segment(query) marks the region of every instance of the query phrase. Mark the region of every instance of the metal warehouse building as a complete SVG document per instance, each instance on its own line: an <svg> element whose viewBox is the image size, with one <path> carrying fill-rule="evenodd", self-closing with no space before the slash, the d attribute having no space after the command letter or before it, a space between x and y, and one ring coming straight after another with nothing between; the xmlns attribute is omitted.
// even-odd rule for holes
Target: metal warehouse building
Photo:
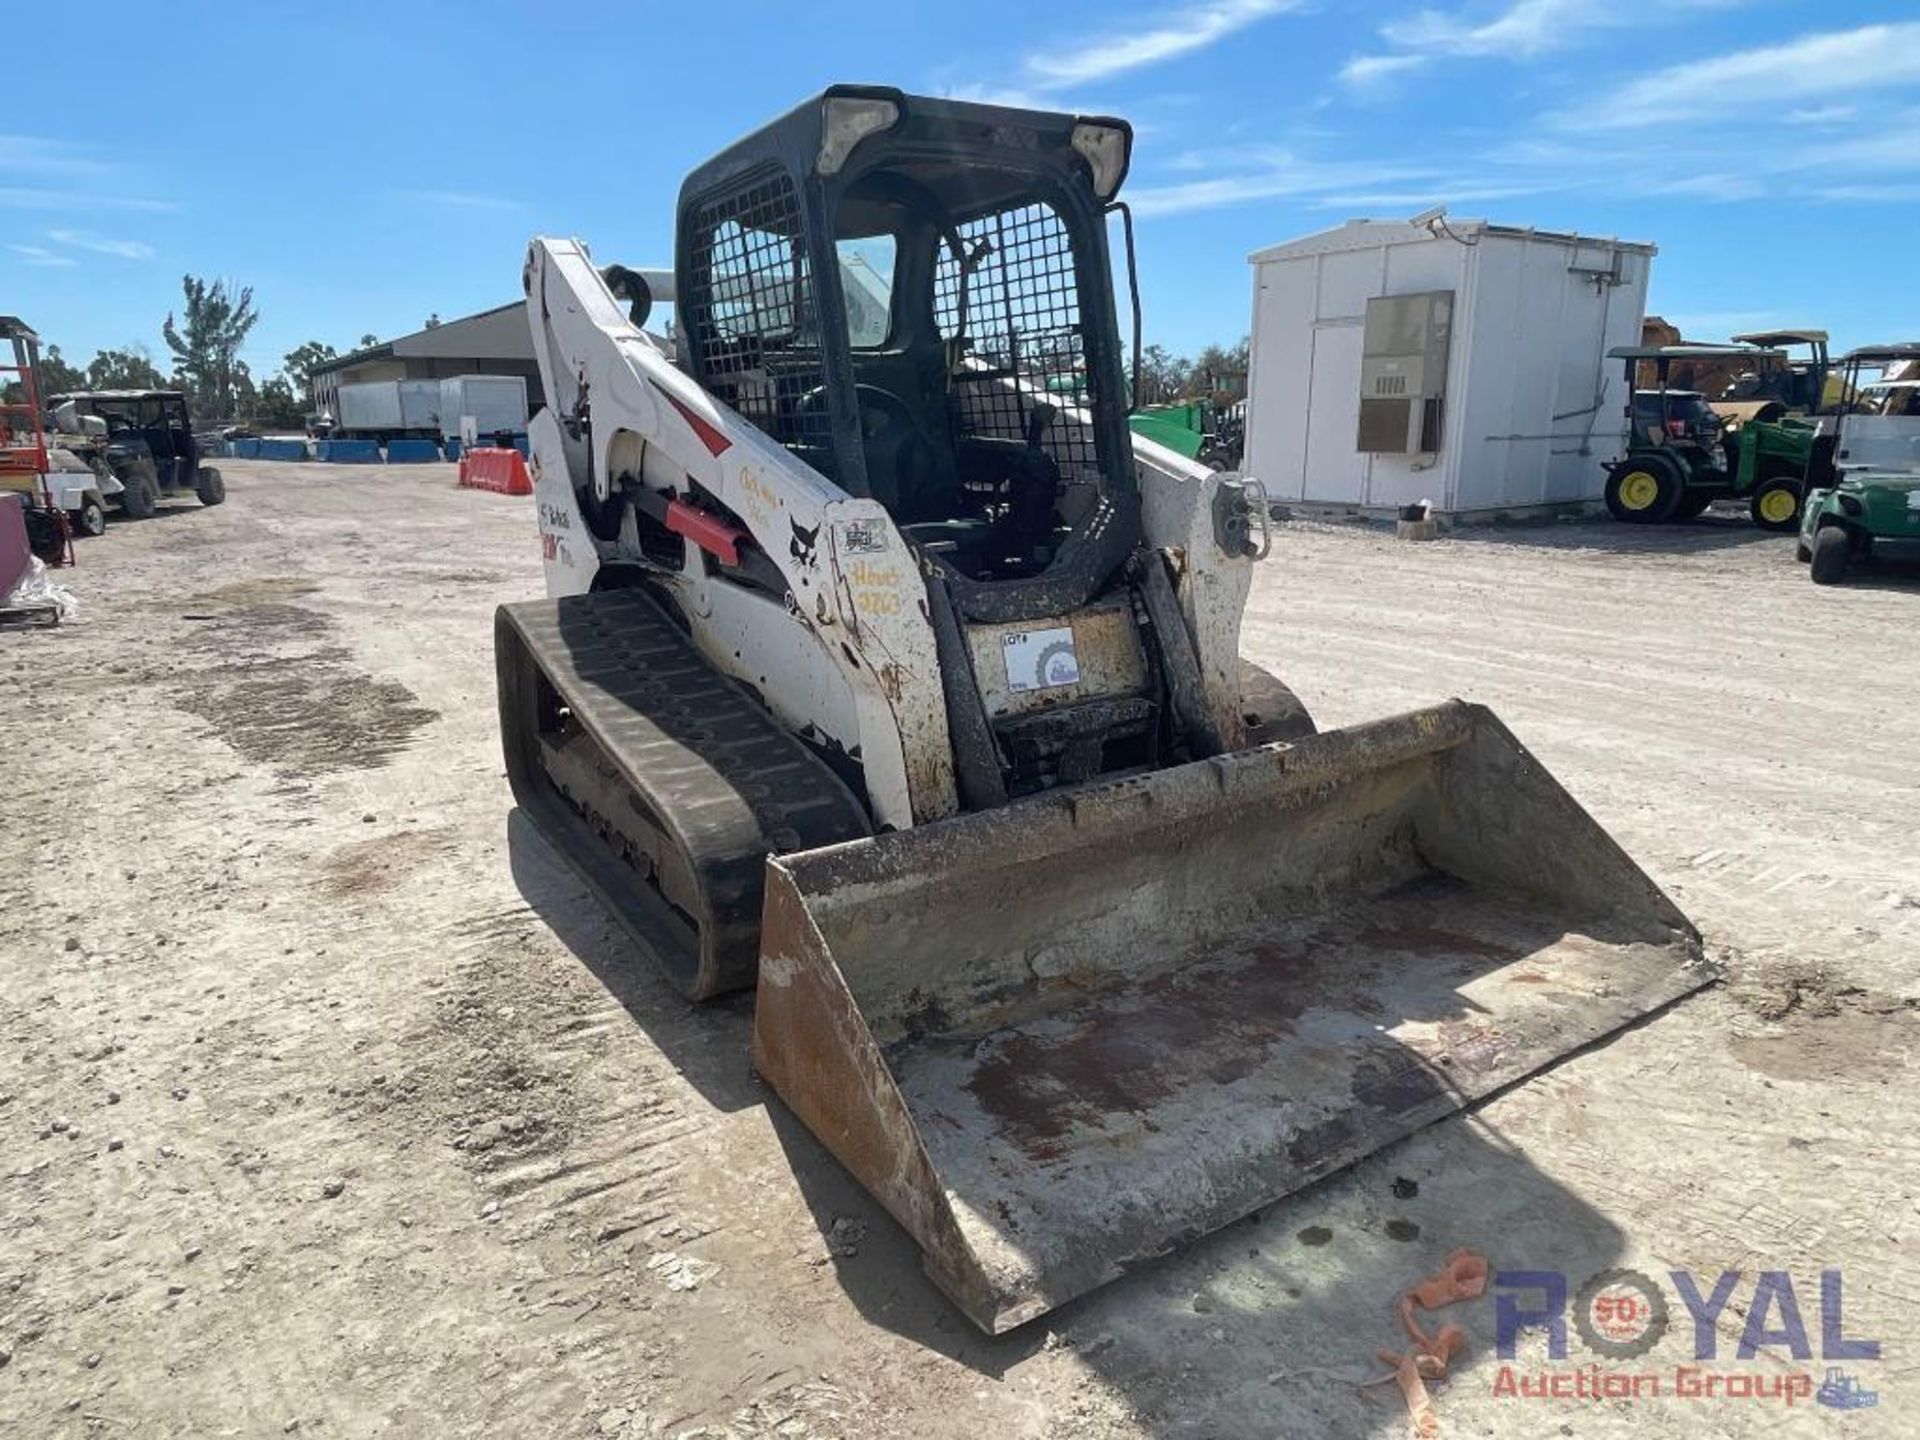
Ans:
<svg viewBox="0 0 1920 1440"><path fill-rule="evenodd" d="M339 386L369 381L435 379L472 374L520 376L526 380L530 408L536 410L544 403L524 302L518 301L470 316L446 322L329 361L314 372L316 406L337 415Z"/></svg>
<svg viewBox="0 0 1920 1440"><path fill-rule="evenodd" d="M1263 481L1273 500L1383 514L1425 500L1441 515L1485 518L1583 507L1602 495L1605 464L1623 450L1629 394L1619 363L1606 359L1608 348L1638 343L1654 246L1446 218L1439 213L1416 223L1361 220L1257 252L1245 471Z"/></svg>

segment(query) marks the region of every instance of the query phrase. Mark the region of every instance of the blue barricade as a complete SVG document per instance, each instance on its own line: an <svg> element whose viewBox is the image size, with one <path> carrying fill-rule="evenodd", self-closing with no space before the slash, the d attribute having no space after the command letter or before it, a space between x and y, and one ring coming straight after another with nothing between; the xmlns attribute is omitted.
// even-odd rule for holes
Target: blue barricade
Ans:
<svg viewBox="0 0 1920 1440"><path fill-rule="evenodd" d="M377 442L371 439L331 439L314 442L315 458L321 461L333 463L356 463L377 464L383 459Z"/></svg>
<svg viewBox="0 0 1920 1440"><path fill-rule="evenodd" d="M427 463L441 461L440 447L432 440L413 438L400 438L388 442L386 459L388 463Z"/></svg>

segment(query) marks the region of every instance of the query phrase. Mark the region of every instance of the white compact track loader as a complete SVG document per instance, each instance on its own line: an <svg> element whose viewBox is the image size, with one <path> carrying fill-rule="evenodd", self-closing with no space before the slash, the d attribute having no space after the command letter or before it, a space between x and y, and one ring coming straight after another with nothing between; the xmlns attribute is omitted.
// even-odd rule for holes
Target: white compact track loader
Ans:
<svg viewBox="0 0 1920 1440"><path fill-rule="evenodd" d="M535 494L551 599L502 607L496 627L503 740L517 800L687 996L757 985L754 1063L788 1106L917 1239L936 1280L982 1328L1006 1330L1543 1066L1704 983L1698 935L1683 915L1486 710L1458 702L1319 735L1283 685L1240 661L1239 623L1269 517L1261 487L1134 437L1107 237L1132 148L1126 123L836 86L733 146L684 182L672 278L596 264L578 241L535 240L523 278L547 405L530 426ZM672 289L673 342L643 330L650 302Z"/></svg>

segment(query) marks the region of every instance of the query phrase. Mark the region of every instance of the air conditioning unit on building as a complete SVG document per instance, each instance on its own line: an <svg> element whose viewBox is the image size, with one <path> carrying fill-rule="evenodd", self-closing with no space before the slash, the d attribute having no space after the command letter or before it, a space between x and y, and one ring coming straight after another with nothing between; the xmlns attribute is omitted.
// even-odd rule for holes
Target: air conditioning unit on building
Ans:
<svg viewBox="0 0 1920 1440"><path fill-rule="evenodd" d="M1367 302L1363 344L1357 449L1362 452L1396 454L1433 454L1440 450L1454 295L1451 290L1370 298Z"/></svg>

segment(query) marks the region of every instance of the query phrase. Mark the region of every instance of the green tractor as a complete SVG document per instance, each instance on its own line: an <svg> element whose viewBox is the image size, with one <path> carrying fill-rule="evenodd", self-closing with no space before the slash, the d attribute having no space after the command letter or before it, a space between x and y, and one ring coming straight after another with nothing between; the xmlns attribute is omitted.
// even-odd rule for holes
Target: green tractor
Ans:
<svg viewBox="0 0 1920 1440"><path fill-rule="evenodd" d="M1610 514L1627 523L1663 523L1695 519L1717 499L1747 499L1753 520L1765 530L1785 533L1796 530L1810 477L1817 482L1830 472L1833 441L1818 422L1790 417L1783 401L1766 400L1750 415L1728 420L1697 390L1672 388L1668 383L1673 366L1751 357L1757 362L1785 359L1780 351L1761 351L1745 345L1681 345L1615 347L1608 356L1623 361L1630 389L1643 362L1655 370L1655 387L1632 389L1626 454L1610 464L1604 495Z"/></svg>
<svg viewBox="0 0 1920 1440"><path fill-rule="evenodd" d="M1225 406L1204 398L1144 406L1128 415L1131 431L1218 471L1238 470L1244 448L1245 402Z"/></svg>
<svg viewBox="0 0 1920 1440"><path fill-rule="evenodd" d="M1920 341L1899 345L1865 347L1851 352L1843 359L1847 395L1859 397L1844 406L1837 420L1836 474L1809 494L1795 557L1809 563L1812 581L1826 586L1842 581L1855 562L1893 549L1920 559L1920 377ZM1860 370L1875 367L1885 370L1881 381L1860 383Z"/></svg>
<svg viewBox="0 0 1920 1440"><path fill-rule="evenodd" d="M1731 336L1733 343L1754 346L1769 354L1782 353L1786 363L1763 364L1737 378L1715 406L1725 415L1729 405L1749 406L1774 401L1784 406L1787 413L1801 415L1829 413L1837 408L1836 379L1829 357L1829 334L1820 329L1782 329ZM1786 358L1783 353L1797 347L1806 347L1806 358Z"/></svg>
<svg viewBox="0 0 1920 1440"><path fill-rule="evenodd" d="M1247 371L1235 368L1221 369L1209 364L1197 367L1187 379L1188 390L1178 397L1165 397L1149 405L1137 387L1134 407L1128 418L1132 432L1218 471L1238 471L1244 455L1247 406Z"/></svg>

